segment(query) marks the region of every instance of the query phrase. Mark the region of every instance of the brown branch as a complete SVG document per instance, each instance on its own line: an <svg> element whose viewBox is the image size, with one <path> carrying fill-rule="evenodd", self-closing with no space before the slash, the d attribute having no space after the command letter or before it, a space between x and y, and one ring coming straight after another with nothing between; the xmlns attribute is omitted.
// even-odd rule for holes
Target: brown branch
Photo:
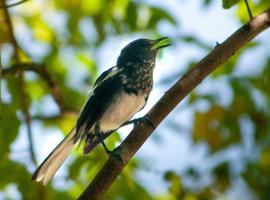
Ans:
<svg viewBox="0 0 270 200"><path fill-rule="evenodd" d="M29 149L32 162L36 165L37 165L36 156L35 158L34 149L32 136L31 125L31 118L28 109L28 100L27 95L25 90L25 86L23 70L21 68L18 72L18 82L22 103L22 111L24 116L24 120L27 128L27 133L29 144ZM11 20L8 10L5 0L1 0L1 4L3 5L3 11L9 34L14 51L14 59L16 63L20 63L19 47L15 37Z"/></svg>
<svg viewBox="0 0 270 200"><path fill-rule="evenodd" d="M58 105L62 114L65 110L69 110L65 105L63 99L62 100L60 89L53 79L51 75L48 71L44 64L32 63L17 63L5 69L3 69L3 76L5 76L9 74L14 74L20 71L21 70L28 71L32 71L40 75L43 80L45 80L55 101Z"/></svg>
<svg viewBox="0 0 270 200"><path fill-rule="evenodd" d="M18 2L17 2L6 5L4 4L0 5L0 9L4 8L8 8L16 6L26 2L30 0L23 0Z"/></svg>
<svg viewBox="0 0 270 200"><path fill-rule="evenodd" d="M221 65L237 51L245 45L256 36L270 26L270 9L269 9L253 19L247 24L242 27L233 34L225 41L219 45L210 53L193 67L193 69L186 74L172 86L158 102L154 106L147 114L156 128L161 122L183 99L187 95L198 85L212 72ZM122 158L123 163L118 160L116 156L110 156L103 167L79 198L80 200L85 199L97 200L101 199L128 162L153 132L153 129L150 125L142 124L135 127L127 137L116 150Z"/></svg>

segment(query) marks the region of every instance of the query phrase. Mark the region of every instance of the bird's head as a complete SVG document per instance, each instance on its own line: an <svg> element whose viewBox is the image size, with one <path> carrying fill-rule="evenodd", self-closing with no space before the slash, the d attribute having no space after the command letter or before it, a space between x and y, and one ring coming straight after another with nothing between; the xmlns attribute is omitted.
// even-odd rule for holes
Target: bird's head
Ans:
<svg viewBox="0 0 270 200"><path fill-rule="evenodd" d="M161 49L170 45L167 41L168 37L163 37L155 40L145 39L138 39L133 41L126 46L121 50L121 53L117 61L117 65L122 66L126 64L128 62L137 63L141 62L148 63L146 62L152 63L156 58L157 52Z"/></svg>

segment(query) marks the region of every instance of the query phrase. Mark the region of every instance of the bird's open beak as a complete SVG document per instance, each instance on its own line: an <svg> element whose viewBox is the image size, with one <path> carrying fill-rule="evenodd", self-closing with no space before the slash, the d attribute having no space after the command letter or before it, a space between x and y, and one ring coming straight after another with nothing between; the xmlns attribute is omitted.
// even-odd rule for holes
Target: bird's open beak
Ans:
<svg viewBox="0 0 270 200"><path fill-rule="evenodd" d="M158 50L162 48L164 48L171 45L171 44L168 37L164 37L160 38L156 40L154 40L154 44L151 49L153 50L154 49Z"/></svg>

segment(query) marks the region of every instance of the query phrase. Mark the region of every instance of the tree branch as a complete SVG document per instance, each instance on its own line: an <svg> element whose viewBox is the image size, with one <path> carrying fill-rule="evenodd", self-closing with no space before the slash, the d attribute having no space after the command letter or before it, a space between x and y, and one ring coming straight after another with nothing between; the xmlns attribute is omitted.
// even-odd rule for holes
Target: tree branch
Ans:
<svg viewBox="0 0 270 200"><path fill-rule="evenodd" d="M27 128L27 133L29 144L29 148L31 159L34 165L37 165L36 157L35 156L33 143L31 127L31 118L28 109L28 98L25 90L25 86L23 70L21 68L18 72L18 84L22 102L22 111L24 116L24 120ZM14 59L16 63L20 63L19 47L17 42L15 36L10 16L8 10L5 0L1 0L1 3L3 7L3 11L9 34L14 51Z"/></svg>
<svg viewBox="0 0 270 200"><path fill-rule="evenodd" d="M193 69L186 74L172 86L158 102L154 106L147 114L156 128L161 122L183 99L187 95L198 85L212 72L245 45L256 36L270 26L270 9L265 11L265 12L254 18L247 24L242 27L229 37L227 40L220 44L210 53L193 67ZM135 127L128 136L116 150L122 158L123 163L119 161L116 157L110 156L103 167L79 198L80 200L85 199L97 200L101 199L128 162L153 132L153 128L145 124L141 124Z"/></svg>
<svg viewBox="0 0 270 200"><path fill-rule="evenodd" d="M30 0L21 0L21 1L13 3L6 5L4 4L0 5L0 9L3 8L8 8L16 6L26 2Z"/></svg>
<svg viewBox="0 0 270 200"><path fill-rule="evenodd" d="M5 69L3 69L3 76L5 76L9 74L14 74L20 71L21 70L28 71L32 71L40 75L42 79L44 79L48 85L48 86L55 101L58 105L60 109L61 113L67 110L69 110L65 105L63 100L61 96L60 88L58 86L54 81L51 75L47 70L44 64L32 63L17 63Z"/></svg>

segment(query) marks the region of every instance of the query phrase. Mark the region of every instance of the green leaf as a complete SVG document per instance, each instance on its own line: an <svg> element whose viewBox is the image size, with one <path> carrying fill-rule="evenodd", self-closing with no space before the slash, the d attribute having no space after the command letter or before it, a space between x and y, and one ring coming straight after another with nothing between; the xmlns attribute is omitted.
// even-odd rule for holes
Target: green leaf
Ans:
<svg viewBox="0 0 270 200"><path fill-rule="evenodd" d="M229 9L230 8L239 2L241 0L223 0L222 3L224 9Z"/></svg>
<svg viewBox="0 0 270 200"><path fill-rule="evenodd" d="M37 183L31 180L31 176L32 176L25 167L21 165L21 164L11 160L6 159L2 157L0 161L0 188L3 188L13 183L17 185L19 191L22 196L22 199L46 199L50 200L57 199L65 199L69 200L72 199L68 193L55 190L50 186L44 187Z"/></svg>
<svg viewBox="0 0 270 200"><path fill-rule="evenodd" d="M1 7L0 9L0 21L2 22L0 26L0 45L7 42L11 42L11 40L10 35L8 31L8 27L7 23L3 23L5 20L4 10Z"/></svg>
<svg viewBox="0 0 270 200"><path fill-rule="evenodd" d="M136 26L138 15L138 8L137 4L136 4L132 2L128 4L127 11L127 21L131 30L136 30Z"/></svg>
<svg viewBox="0 0 270 200"><path fill-rule="evenodd" d="M249 0L249 6L251 11L254 17L260 13L270 7L270 1L268 0L263 0L253 1ZM249 20L249 16L246 5L244 0L243 0L236 6L238 7L236 13L241 22L245 23Z"/></svg>
<svg viewBox="0 0 270 200"><path fill-rule="evenodd" d="M155 7L150 7L150 12L151 14L150 19L148 24L148 28L153 28L157 26L158 22L162 21L163 20L167 21L173 24L173 25L177 25L177 22L172 16L162 9Z"/></svg>
<svg viewBox="0 0 270 200"><path fill-rule="evenodd" d="M18 134L19 126L20 126L20 122L17 118L16 113L16 107L13 106L15 105L9 104L2 104L2 109L3 113L2 118L0 121L1 122L0 127L0 156L2 157L5 155L9 153L10 144L14 141Z"/></svg>
<svg viewBox="0 0 270 200"><path fill-rule="evenodd" d="M179 198L181 197L181 194L183 191L181 180L181 179L175 172L171 171L167 171L164 175L164 178L168 183L169 181L170 185L169 190L172 195Z"/></svg>

